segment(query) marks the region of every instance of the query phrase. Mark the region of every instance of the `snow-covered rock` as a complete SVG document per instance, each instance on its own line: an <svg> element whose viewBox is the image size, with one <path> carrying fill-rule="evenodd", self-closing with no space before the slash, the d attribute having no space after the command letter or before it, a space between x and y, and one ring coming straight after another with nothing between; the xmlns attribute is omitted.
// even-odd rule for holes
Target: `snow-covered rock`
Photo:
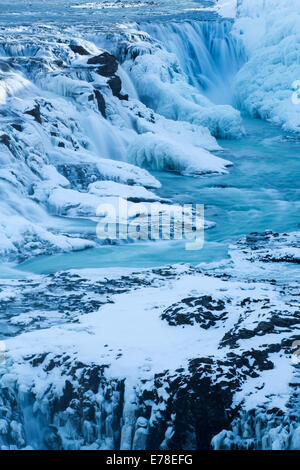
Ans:
<svg viewBox="0 0 300 470"><path fill-rule="evenodd" d="M215 449L295 449L299 443L299 368L291 359L294 342L297 338L299 319L297 296L300 286L290 282L246 279L241 282L239 269L230 273L206 273L198 268L180 265L150 270L83 270L36 276L31 280L0 280L0 295L2 334L6 347L6 363L0 366L1 402L1 426L0 441L3 448L66 449L209 449L211 444Z"/></svg>
<svg viewBox="0 0 300 470"><path fill-rule="evenodd" d="M132 202L161 200L150 189L158 189L161 183L145 169L173 171L190 175L199 175L225 172L229 162L213 155L220 147L211 133L227 137L240 134L240 115L230 107L212 105L198 90L188 83L175 58L149 37L144 44L149 53L136 56L131 74L126 63L120 68L116 57L99 45L101 34L96 43L50 28L34 26L34 35L26 28L13 32L1 31L0 138L0 190L2 195L1 210L8 217L2 224L2 253L11 260L15 255L23 257L26 250L20 250L22 237L37 248L30 253L37 254L94 246L96 234L79 242L64 233L63 227L52 229L55 225L52 216L90 218L95 216L97 207L107 198L128 197ZM173 104L186 100L178 114L175 108L169 113L162 100L160 104L148 107L138 99L140 82L135 90L134 79L140 72L152 85L154 75L158 86L168 86L170 91L174 88ZM136 47L136 37L147 36L144 32L131 35L122 32L112 34L120 59L125 37L129 48L127 58ZM159 97L153 93L153 105ZM14 229L13 221L19 221Z"/></svg>
<svg viewBox="0 0 300 470"><path fill-rule="evenodd" d="M217 173L219 174L227 172L226 167L232 164L230 162L210 154L207 150L198 148L188 143L166 137L153 135L151 132L137 137L128 148L128 155L129 159L133 164L154 170L164 170L177 172L181 174L192 175L210 174Z"/></svg>

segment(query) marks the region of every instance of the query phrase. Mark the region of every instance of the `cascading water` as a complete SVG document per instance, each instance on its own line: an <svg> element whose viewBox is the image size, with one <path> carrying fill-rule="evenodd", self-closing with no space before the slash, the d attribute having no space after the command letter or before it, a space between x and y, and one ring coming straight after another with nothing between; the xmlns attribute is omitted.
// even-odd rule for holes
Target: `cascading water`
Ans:
<svg viewBox="0 0 300 470"><path fill-rule="evenodd" d="M231 35L231 21L178 21L138 23L140 38L120 30L88 38L100 47L90 49L82 37L87 38L86 29L79 32L80 40L74 45L68 35L59 38L45 27L46 45L3 48L20 73L6 86L4 103L12 97L15 115L5 118L5 133L0 134L3 196L0 207L4 215L7 206L22 207L21 229L30 214L32 222L16 242L21 259L32 258L17 267L38 275L11 282L4 277L0 284L0 339L7 341L7 363L3 360L0 347L0 448L69 449L208 449L211 441L215 448L299 448L299 416L291 414L286 423L278 410L262 407L262 414L242 413L233 420L234 394L258 396L277 392L278 364L289 373L286 358L299 314L294 270L281 265L297 262L297 237L268 232L248 236L249 232L295 231L299 207L297 189L293 186L298 148L294 136L282 135L276 128L257 122L248 125L248 134L243 140L222 142L223 152L213 137L240 137L240 114L231 107L211 104L202 93L216 103L231 103L231 81L247 57L240 42ZM80 216L89 217L105 193L97 190L97 182L111 191L135 192L132 200L142 197L176 203L205 202L209 219L216 221L216 227L206 236L205 249L198 253L182 250L181 243L163 242L105 247L72 237L60 238L57 218L54 233L38 230L41 219L47 219L50 206L67 234L74 216L73 234L83 233ZM102 47L114 54L125 50L123 66L101 72ZM149 173L127 162L171 171L155 173L163 185L158 195L145 192L146 188L157 189L161 184ZM35 91L28 87L27 102L15 86L23 76L37 84ZM271 266L272 246L275 242L275 261L287 260L277 268L260 267L266 259ZM219 152L235 165L226 174L225 161L208 152ZM228 246L244 236L237 247L227 265ZM288 390L289 379L296 391L300 377L292 375L283 378ZM156 267L184 261L200 266ZM16 223L7 240L7 251L11 249ZM210 173L210 178L189 178L190 176ZM297 400L290 401L291 410L299 408ZM81 251L62 254L70 246ZM90 69L89 58L98 66ZM35 66L42 76L38 83ZM178 61L189 82L179 70ZM107 69L114 60L108 57ZM104 267L104 271L87 269Z"/></svg>
<svg viewBox="0 0 300 470"><path fill-rule="evenodd" d="M246 54L242 42L237 39L231 34L232 22L228 20L222 21L192 21L159 23L143 23L139 25L139 29L148 33L151 37L160 41L168 51L174 53L178 59L181 66L188 78L190 84L198 88L208 96L213 102L221 104L227 104L232 102L231 86L233 78L243 64L246 60Z"/></svg>

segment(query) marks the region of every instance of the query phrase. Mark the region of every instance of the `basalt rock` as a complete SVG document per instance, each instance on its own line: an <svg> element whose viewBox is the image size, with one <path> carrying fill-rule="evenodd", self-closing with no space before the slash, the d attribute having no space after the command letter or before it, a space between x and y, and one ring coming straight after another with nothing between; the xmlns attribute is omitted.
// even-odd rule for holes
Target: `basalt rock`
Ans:
<svg viewBox="0 0 300 470"><path fill-rule="evenodd" d="M109 85L112 91L113 95L117 97L121 100L129 101L128 100L128 94L125 95L121 94L122 84L121 80L119 76L114 76L108 81L108 85Z"/></svg>
<svg viewBox="0 0 300 470"><path fill-rule="evenodd" d="M225 302L222 300L215 300L210 296L201 296L203 297L196 298L192 297L184 299L182 301L175 304L166 309L161 316L161 319L167 321L169 325L173 326L186 325L193 325L198 324L201 328L206 329L216 325L216 323L227 318L227 314L225 310Z"/></svg>
<svg viewBox="0 0 300 470"><path fill-rule="evenodd" d="M9 149L10 145L10 139L8 135L6 134L2 134L0 137L0 143L2 143L8 147Z"/></svg>
<svg viewBox="0 0 300 470"><path fill-rule="evenodd" d="M114 75L117 71L118 69L118 65L117 61L115 57L107 52L105 52L101 54L88 59L87 63L90 65L99 65L101 66L97 69L97 73L105 77L110 77Z"/></svg>
<svg viewBox="0 0 300 470"><path fill-rule="evenodd" d="M95 90L95 97L97 102L98 108L104 118L106 118L106 104L103 96L99 90Z"/></svg>
<svg viewBox="0 0 300 470"><path fill-rule="evenodd" d="M25 110L25 114L27 114L33 116L37 123L42 124L40 105L38 103L33 109L26 111Z"/></svg>
<svg viewBox="0 0 300 470"><path fill-rule="evenodd" d="M58 173L59 172L69 180L71 188L79 188L83 190L87 190L88 186L92 183L96 181L102 180L102 177L96 165L87 163L88 164L62 164L57 166Z"/></svg>
<svg viewBox="0 0 300 470"><path fill-rule="evenodd" d="M73 52L83 56L87 55L91 55L90 54L83 46L72 44L69 45L69 46Z"/></svg>
<svg viewBox="0 0 300 470"><path fill-rule="evenodd" d="M23 131L22 130L22 126L19 124L13 123L11 126L16 130L19 132Z"/></svg>

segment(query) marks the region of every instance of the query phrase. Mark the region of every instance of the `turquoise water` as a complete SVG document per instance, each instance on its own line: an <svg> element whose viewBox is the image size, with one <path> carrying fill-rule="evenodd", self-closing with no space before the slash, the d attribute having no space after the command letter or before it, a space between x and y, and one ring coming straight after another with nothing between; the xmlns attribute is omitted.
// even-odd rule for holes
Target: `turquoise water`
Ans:
<svg viewBox="0 0 300 470"><path fill-rule="evenodd" d="M211 11L196 11L200 7L211 7L215 4L215 0L145 0L141 2L138 0L125 1L125 2L114 0L110 1L100 0L24 0L0 0L0 25L17 25L48 24L68 26L80 25L84 27L102 28L114 26L117 23L136 21L154 18L161 17L170 18L179 17L180 19L202 17L211 18L215 16ZM96 8L102 4L105 8ZM124 3L127 3L128 8L124 8ZM88 4L94 4L89 7Z"/></svg>
<svg viewBox="0 0 300 470"><path fill-rule="evenodd" d="M201 262L209 263L227 259L229 245L245 234L270 230L281 232L299 230L300 196L300 141L290 136L285 136L280 129L260 120L245 119L246 134L242 139L234 141L221 141L220 144L225 151L220 155L234 163L227 175L193 178L167 173L154 173L162 183L161 195L181 203L194 203L205 204L206 219L216 223L216 227L206 230L204 248L199 251L185 251L185 241L144 242L115 246L105 246L80 252L38 257L18 266L19 270L35 273L46 273L69 269L115 267L149 267L184 262L197 264Z"/></svg>

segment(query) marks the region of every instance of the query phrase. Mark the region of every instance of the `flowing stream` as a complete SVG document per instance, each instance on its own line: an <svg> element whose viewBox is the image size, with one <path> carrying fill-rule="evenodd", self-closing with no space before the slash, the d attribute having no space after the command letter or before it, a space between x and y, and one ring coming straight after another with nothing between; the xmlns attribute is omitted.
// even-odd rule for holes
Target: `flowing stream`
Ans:
<svg viewBox="0 0 300 470"><path fill-rule="evenodd" d="M220 141L226 158L233 163L227 175L193 178L169 173L157 172L153 174L162 182L161 195L181 203L194 203L205 204L205 214L207 219L216 223L215 227L206 231L204 248L199 251L186 251L184 242L173 241L143 242L113 246L106 246L81 252L60 254L35 258L20 265L18 269L38 273L48 273L65 269L111 267L149 267L181 262L196 263L204 262L209 263L220 261L227 257L228 246L245 234L267 230L282 232L296 230L299 226L298 214L300 206L299 197L300 189L295 173L299 172L299 157L300 143L291 136L284 135L281 130L263 121L244 118L246 134L241 140ZM82 220L83 229L89 229Z"/></svg>
<svg viewBox="0 0 300 470"><path fill-rule="evenodd" d="M206 231L204 248L199 251L186 251L184 241L167 241L130 243L105 246L80 252L66 253L39 257L31 259L18 266L18 270L35 273L46 273L75 268L124 267L146 267L185 262L194 264L218 262L228 257L228 247L243 235L268 230L281 232L296 230L299 225L297 215L299 211L299 179L294 174L300 174L299 161L300 143L297 139L266 122L244 117L245 136L237 140L223 140L218 142L222 148L220 155L233 163L227 174L219 176L188 177L166 172L153 172L154 176L162 183L160 195L179 203L205 204L205 218L215 223L215 227ZM247 59L242 46L230 33L231 20L202 22L187 20L179 22L173 20L168 22L157 21L137 22L137 29L148 33L176 56L191 84L201 90L215 103L233 103L232 82L237 71ZM94 235L96 224L89 220L56 218L54 223L70 232ZM122 143L118 135L114 135L109 154L113 159L114 148L121 154ZM99 34L98 42L104 41L107 49L111 42ZM108 124L102 131L111 135L112 126ZM99 132L95 129L94 135L99 139ZM90 39L90 33L86 36Z"/></svg>
<svg viewBox="0 0 300 470"><path fill-rule="evenodd" d="M290 362L284 362L295 335L298 313L296 286L292 283L299 276L297 263L253 263L248 274L248 258L239 273L230 259L230 250L240 239L254 232L262 233L268 230L282 234L299 230L300 188L299 137L267 122L243 116L244 135L236 140L219 140L220 149L211 152L232 163L224 174L184 176L175 172L149 171L162 184L155 194L176 204L204 204L205 218L210 223L202 250L188 252L185 240L120 242L84 249L92 244L78 245L83 250L33 257L30 244L23 243L31 257L19 264L7 263L0 266L1 290L0 341L8 339L11 369L0 385L5 391L0 393L0 447L47 449L130 449L209 448L212 437L229 426L227 409L236 402L226 394L236 392L253 401L258 421L246 410L240 421L241 434L246 441L245 447L272 448L277 416L281 399L285 404L289 391L278 386L278 376L284 384L289 384ZM122 56L122 39L130 27L143 46L142 30L151 36L145 47L161 47L177 57L174 68L181 68L189 81L185 89L199 95L199 91L215 104L235 106L233 78L247 60L243 46L231 33L232 20L220 20L215 12L199 11L215 2L207 0L146 1L143 15L144 2L133 0L126 5L116 1L114 8L79 0L70 3L65 0L33 1L29 9L23 0L16 5L4 1L0 19L0 28L4 16L14 22L12 29L27 22L40 23L48 12L48 29L61 25L68 35L78 28L80 40L87 40L117 56L124 92L129 94L129 107L137 99L143 100ZM128 142L132 133L141 138L128 116L128 128L117 119L83 106L77 116L83 134L92 144L95 160L114 159L107 165L126 163ZM96 219L80 211L59 217L50 209L44 225L55 234L66 234L94 241L96 237ZM291 415L289 434L295 434L294 444L289 444L284 427L282 433L286 442L276 444L273 448L299 448L299 432L294 430L295 417ZM41 89L47 97L58 96L60 69ZM75 150L64 163L59 160L68 150L63 142L58 142L56 166L75 167ZM81 49L73 70L82 69L81 83L89 86L81 45L67 44ZM87 179L98 175L83 173L74 184L79 198L86 196ZM128 268L148 268L178 264L200 265L200 269L179 266L134 274ZM150 92L138 109L154 115L155 108ZM39 50L32 46L24 52L21 63L32 57L39 63ZM271 414L259 409L260 392L270 399ZM8 57L12 49L19 60L18 34L15 30L14 41L4 50ZM121 114L124 95L109 93L108 109L116 99ZM17 206L14 191L8 196L3 182L2 199ZM180 431L181 444L172 442L173 428ZM292 390L292 410L299 410L298 398ZM43 199L36 219L46 214L46 203ZM32 192L21 209L30 213ZM215 448L226 446L221 435L215 441ZM65 92L63 104L76 101ZM78 174L87 162L78 158ZM2 134L2 142L9 148L9 136ZM96 274L84 268L106 268ZM26 114L38 114L40 108L36 107ZM163 61L162 73L171 74ZM230 277L230 269L238 272L235 279ZM233 425L233 434L238 438L238 426ZM127 189L135 178L129 174ZM180 364L188 364L189 369L176 368ZM140 114L150 128L151 120ZM83 270L79 273L65 273L72 269ZM298 386L298 374L291 384ZM112 179L102 180L113 186ZM196 431L200 437L195 445ZM200 7L192 12L189 7Z"/></svg>

